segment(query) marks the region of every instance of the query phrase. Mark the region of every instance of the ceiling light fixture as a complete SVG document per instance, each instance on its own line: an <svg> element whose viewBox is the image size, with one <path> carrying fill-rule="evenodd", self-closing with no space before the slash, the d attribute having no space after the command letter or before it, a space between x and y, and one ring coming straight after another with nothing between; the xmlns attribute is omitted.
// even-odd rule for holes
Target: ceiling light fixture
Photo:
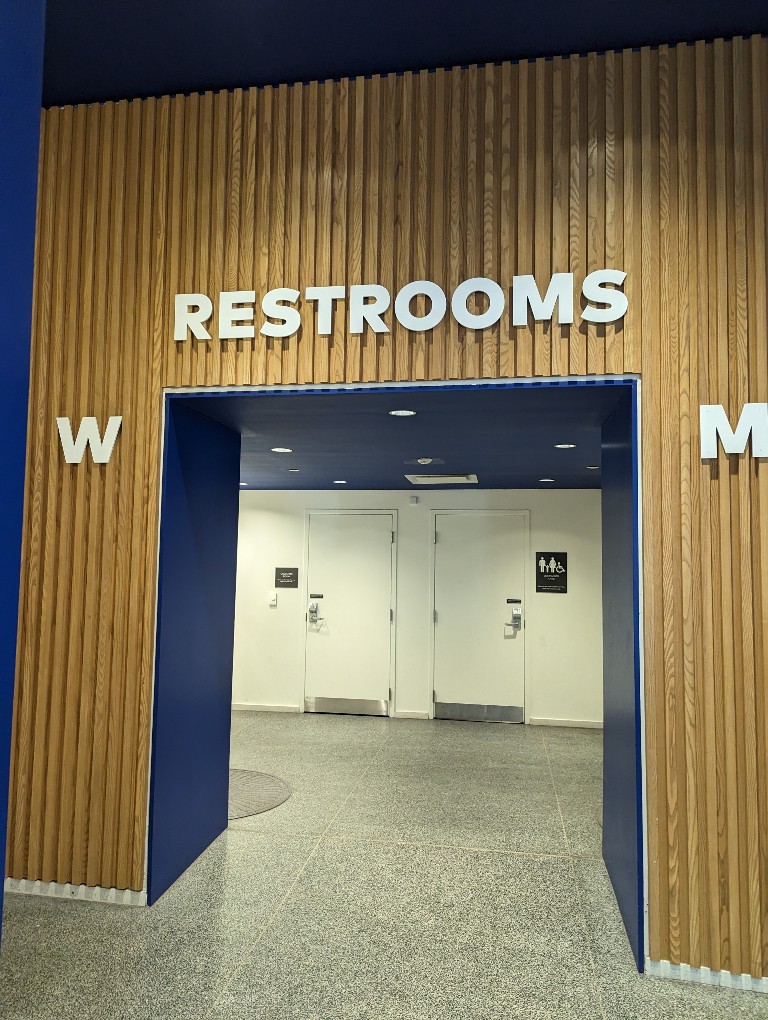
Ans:
<svg viewBox="0 0 768 1020"><path fill-rule="evenodd" d="M291 448L275 447L276 448L271 448L271 452L281 454L286 454L294 452Z"/></svg>
<svg viewBox="0 0 768 1020"><path fill-rule="evenodd" d="M404 417L415 416L416 412L412 410L406 409L398 409L387 412L391 416L400 417Z"/></svg>
<svg viewBox="0 0 768 1020"><path fill-rule="evenodd" d="M587 470L599 470L599 465L587 465Z"/></svg>
<svg viewBox="0 0 768 1020"><path fill-rule="evenodd" d="M287 469L289 473L297 473L301 470L297 468L290 468L288 469Z"/></svg>
<svg viewBox="0 0 768 1020"><path fill-rule="evenodd" d="M560 449L574 449L576 444L568 443L558 443L560 444L555 444L555 448Z"/></svg>
<svg viewBox="0 0 768 1020"><path fill-rule="evenodd" d="M347 484L347 480L335 480L333 484L338 485L342 485Z"/></svg>
<svg viewBox="0 0 768 1020"><path fill-rule="evenodd" d="M242 482L239 483L240 487L247 487L247 482L240 481Z"/></svg>
<svg viewBox="0 0 768 1020"><path fill-rule="evenodd" d="M404 464L408 465L431 466L442 465L446 462L440 458L412 458L412 459L404 461Z"/></svg>
<svg viewBox="0 0 768 1020"><path fill-rule="evenodd" d="M553 478L545 477L546 478L541 478L540 477L539 482L547 483L551 483L555 481Z"/></svg>

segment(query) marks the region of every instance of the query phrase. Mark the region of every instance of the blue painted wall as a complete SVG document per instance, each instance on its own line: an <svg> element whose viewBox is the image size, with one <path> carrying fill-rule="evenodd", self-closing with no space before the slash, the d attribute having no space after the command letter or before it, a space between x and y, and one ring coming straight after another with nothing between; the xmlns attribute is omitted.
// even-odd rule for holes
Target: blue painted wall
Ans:
<svg viewBox="0 0 768 1020"><path fill-rule="evenodd" d="M154 902L227 826L232 666L239 488L240 434L184 406L182 398L167 398L161 514L158 621L150 799L148 902Z"/></svg>
<svg viewBox="0 0 768 1020"><path fill-rule="evenodd" d="M636 517L638 477L633 451L636 447L636 417L633 399L628 395L602 426L602 549L604 690L603 854L639 970L644 966L643 870L640 707L639 692L639 574Z"/></svg>
<svg viewBox="0 0 768 1020"><path fill-rule="evenodd" d="M44 0L0 0L0 123L3 132L0 142L0 306L3 312L3 368L0 377L0 472L4 484L0 507L0 605L2 609L0 616L0 847L5 847L6 837L12 709L15 666L29 374L33 264L45 8Z"/></svg>

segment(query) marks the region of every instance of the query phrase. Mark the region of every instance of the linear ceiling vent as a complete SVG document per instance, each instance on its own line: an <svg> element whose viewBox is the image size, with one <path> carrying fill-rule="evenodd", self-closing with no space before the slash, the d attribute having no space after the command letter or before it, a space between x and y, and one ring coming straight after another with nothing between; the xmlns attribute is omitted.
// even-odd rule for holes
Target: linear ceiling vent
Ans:
<svg viewBox="0 0 768 1020"><path fill-rule="evenodd" d="M464 484L478 484L478 479L476 474L436 474L406 474L405 478L414 485L441 485Z"/></svg>

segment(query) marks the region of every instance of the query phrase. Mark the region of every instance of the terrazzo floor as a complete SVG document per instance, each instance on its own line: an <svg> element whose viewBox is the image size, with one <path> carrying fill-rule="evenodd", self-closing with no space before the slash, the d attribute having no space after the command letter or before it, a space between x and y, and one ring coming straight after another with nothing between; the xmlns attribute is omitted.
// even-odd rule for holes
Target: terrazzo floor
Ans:
<svg viewBox="0 0 768 1020"><path fill-rule="evenodd" d="M293 797L273 811L233 823L153 908L128 908L7 894L0 971L0 1016L6 1020L124 1020L594 1020L736 1020L768 1017L768 996L638 977L600 854L601 736L595 731L325 716L234 713L231 767L277 774L292 786Z"/></svg>

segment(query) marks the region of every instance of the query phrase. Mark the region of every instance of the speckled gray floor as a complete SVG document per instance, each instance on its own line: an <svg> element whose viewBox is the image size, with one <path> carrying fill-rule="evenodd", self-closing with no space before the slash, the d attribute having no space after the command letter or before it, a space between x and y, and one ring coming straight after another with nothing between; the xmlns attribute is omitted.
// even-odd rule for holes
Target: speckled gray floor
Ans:
<svg viewBox="0 0 768 1020"><path fill-rule="evenodd" d="M638 977L600 855L600 733L589 731L336 717L237 713L233 719L232 766L280 775L292 788L294 796L273 811L235 822L153 908L144 910L7 895L0 972L0 1016L5 1020L237 1020L712 1020L768 1019L768 997Z"/></svg>

